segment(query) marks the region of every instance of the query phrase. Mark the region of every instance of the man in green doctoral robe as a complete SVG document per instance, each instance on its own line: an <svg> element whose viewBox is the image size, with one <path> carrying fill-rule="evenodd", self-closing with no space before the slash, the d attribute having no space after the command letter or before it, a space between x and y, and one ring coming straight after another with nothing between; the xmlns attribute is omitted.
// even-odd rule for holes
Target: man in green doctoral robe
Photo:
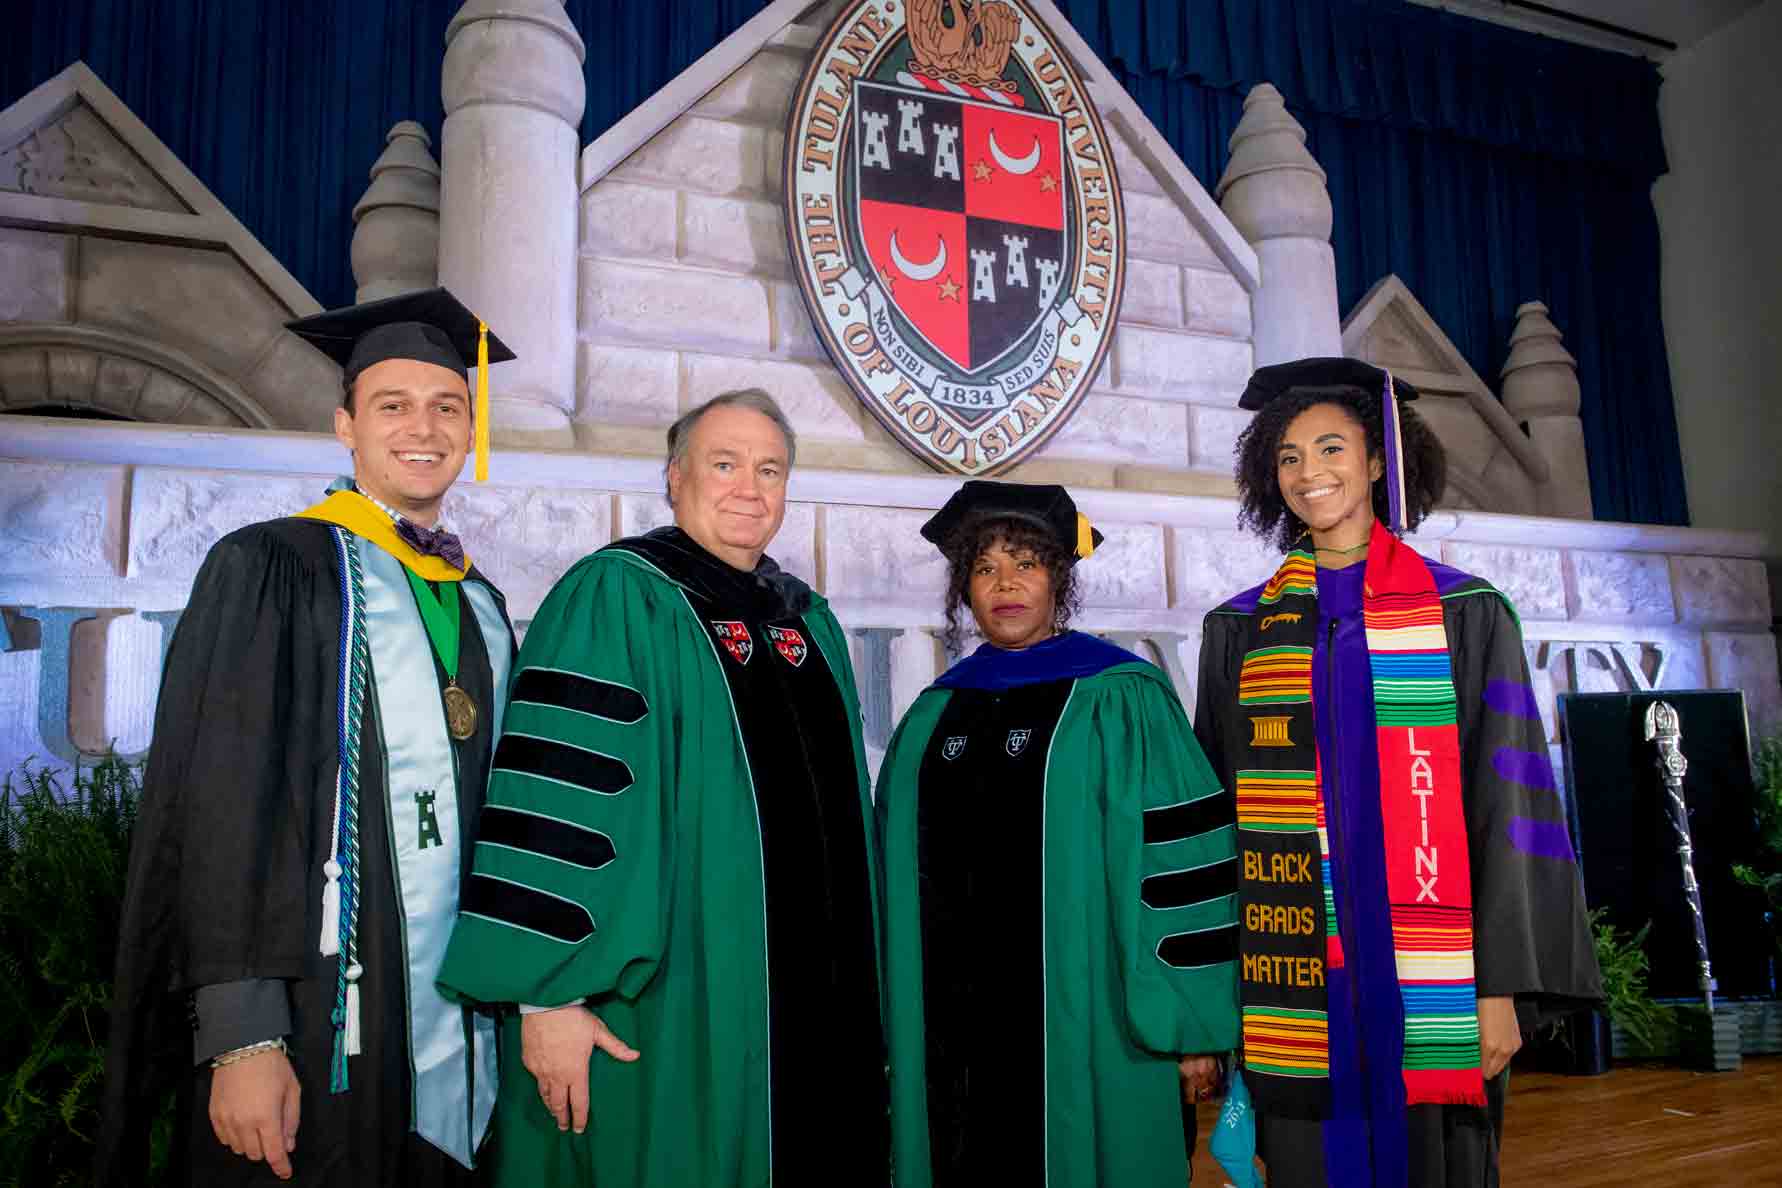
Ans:
<svg viewBox="0 0 1782 1188"><path fill-rule="evenodd" d="M786 481L795 446L792 429L766 392L729 392L688 413L668 431L668 488L676 525L619 541L576 564L544 600L525 637L456 928L439 982L469 1000L516 1005L506 1021L496 1141L497 1184L623 1188L886 1185L889 1143L876 931L876 859L857 700L846 638L823 599L764 555L784 516Z"/></svg>

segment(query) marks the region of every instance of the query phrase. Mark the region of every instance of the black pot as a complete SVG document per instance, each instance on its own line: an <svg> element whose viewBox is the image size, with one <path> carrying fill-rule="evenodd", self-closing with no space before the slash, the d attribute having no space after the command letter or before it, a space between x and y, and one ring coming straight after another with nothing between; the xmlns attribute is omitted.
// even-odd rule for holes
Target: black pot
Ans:
<svg viewBox="0 0 1782 1188"><path fill-rule="evenodd" d="M1577 1011L1559 1017L1550 1027L1544 1028L1534 1046L1530 1063L1541 1071L1563 1075L1593 1076L1608 1072L1612 1064L1612 1031L1608 1016L1594 1011Z"/></svg>
<svg viewBox="0 0 1782 1188"><path fill-rule="evenodd" d="M1612 1037L1610 1020L1606 1014L1595 1010L1574 1012L1567 1021L1571 1039L1571 1065L1566 1071L1572 1075L1589 1076L1602 1075L1612 1068Z"/></svg>

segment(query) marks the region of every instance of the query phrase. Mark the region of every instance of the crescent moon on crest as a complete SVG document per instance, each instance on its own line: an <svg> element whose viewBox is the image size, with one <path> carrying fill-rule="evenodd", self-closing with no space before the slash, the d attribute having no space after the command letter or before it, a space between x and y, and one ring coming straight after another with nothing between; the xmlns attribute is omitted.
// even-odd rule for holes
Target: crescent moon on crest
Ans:
<svg viewBox="0 0 1782 1188"><path fill-rule="evenodd" d="M1018 176L1028 174L1039 164L1041 157L1041 147L1036 134L1031 148L1025 156L1019 159L1012 158L1005 153L998 144L992 130L988 139L989 148L992 155L1005 171Z"/></svg>
<svg viewBox="0 0 1782 1188"><path fill-rule="evenodd" d="M945 239L940 237L938 251L931 261L923 265L915 265L900 251L895 230L890 237L890 253L895 264L906 276L915 281L925 281L932 280L944 270L947 260L947 249Z"/></svg>

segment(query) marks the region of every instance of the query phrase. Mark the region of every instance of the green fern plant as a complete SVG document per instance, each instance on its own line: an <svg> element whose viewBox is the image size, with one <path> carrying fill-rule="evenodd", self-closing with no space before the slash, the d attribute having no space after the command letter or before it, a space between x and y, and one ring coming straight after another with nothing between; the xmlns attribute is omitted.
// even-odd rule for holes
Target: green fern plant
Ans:
<svg viewBox="0 0 1782 1188"><path fill-rule="evenodd" d="M1643 1053L1654 1058L1673 1049L1678 1024L1675 1008L1652 1000L1647 985L1650 966L1643 946L1651 925L1649 921L1630 937L1606 918L1606 908L1599 907L1588 914L1601 975L1606 1009L1611 1019L1623 1029Z"/></svg>
<svg viewBox="0 0 1782 1188"><path fill-rule="evenodd" d="M1732 872L1738 882L1764 895L1771 916L1772 938L1778 957L1782 959L1782 736L1772 736L1759 747L1753 761L1756 792L1756 829L1757 853L1752 863L1733 865Z"/></svg>
<svg viewBox="0 0 1782 1188"><path fill-rule="evenodd" d="M130 836L141 791L137 771L113 757L76 774L66 788L57 772L28 764L0 782L0 1186L87 1184L104 1074L109 1003Z"/></svg>

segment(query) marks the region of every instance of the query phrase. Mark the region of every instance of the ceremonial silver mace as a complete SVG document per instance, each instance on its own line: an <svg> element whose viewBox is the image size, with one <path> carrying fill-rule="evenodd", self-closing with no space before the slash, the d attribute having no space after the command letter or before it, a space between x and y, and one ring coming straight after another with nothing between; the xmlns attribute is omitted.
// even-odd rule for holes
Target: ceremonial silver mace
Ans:
<svg viewBox="0 0 1782 1188"><path fill-rule="evenodd" d="M1688 765L1680 749L1680 715L1670 703L1660 700L1650 704L1644 716L1644 734L1647 741L1655 743L1658 752L1657 765L1667 793L1668 814L1677 839L1685 898L1691 913L1698 960L1698 978L1703 991L1706 1009L1712 1014L1716 982L1712 975L1699 889L1693 866L1693 849L1682 782Z"/></svg>

